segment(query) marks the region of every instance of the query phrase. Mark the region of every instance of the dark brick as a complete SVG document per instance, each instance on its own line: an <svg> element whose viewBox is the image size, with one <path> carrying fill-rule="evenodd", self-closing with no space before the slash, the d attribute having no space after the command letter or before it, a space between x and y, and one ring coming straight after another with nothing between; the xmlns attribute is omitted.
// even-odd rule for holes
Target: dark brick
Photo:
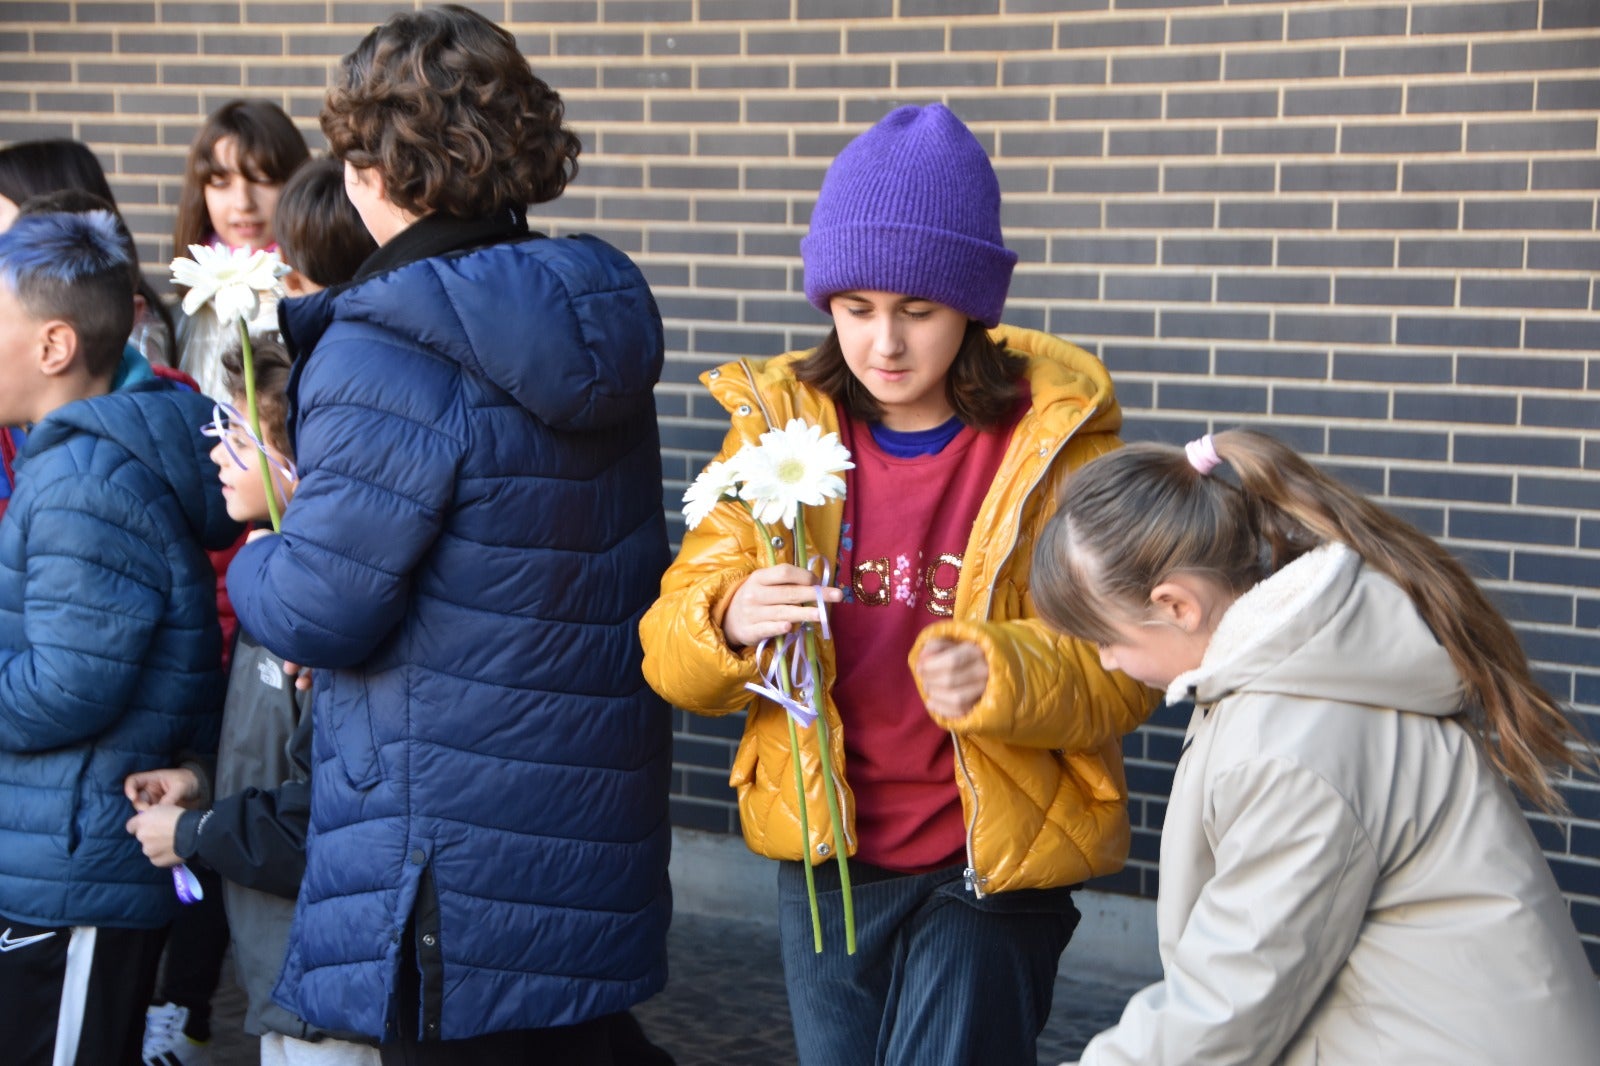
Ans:
<svg viewBox="0 0 1600 1066"><path fill-rule="evenodd" d="M703 353L724 353L737 356L769 353L776 354L785 350L783 333L770 331L711 329L700 328L693 331L695 351ZM712 427L715 436L707 440L706 450L714 450L719 447L725 431L723 427Z"/></svg>
<svg viewBox="0 0 1600 1066"><path fill-rule="evenodd" d="M1339 204L1338 229L1371 229L1384 231L1414 229L1433 229L1452 230L1457 227L1458 204L1446 201L1371 201L1367 202L1344 202Z"/></svg>
<svg viewBox="0 0 1600 1066"><path fill-rule="evenodd" d="M1167 117L1173 119L1215 117L1222 118L1275 117L1278 113L1278 95L1275 91L1208 92L1194 93L1169 93L1167 101Z"/></svg>
<svg viewBox="0 0 1600 1066"><path fill-rule="evenodd" d="M1283 192L1306 191L1373 191L1392 192L1397 188L1399 167L1394 163L1319 163L1306 164L1285 163L1281 166L1280 185Z"/></svg>
<svg viewBox="0 0 1600 1066"><path fill-rule="evenodd" d="M1050 262L1057 263L1153 264L1157 261L1157 241L1152 238L1056 236L1050 239Z"/></svg>
<svg viewBox="0 0 1600 1066"><path fill-rule="evenodd" d="M1294 388L1279 386L1272 390L1272 413L1276 415L1338 419L1363 419L1381 421L1388 419L1389 399L1388 393L1357 390L1321 388Z"/></svg>
<svg viewBox="0 0 1600 1066"><path fill-rule="evenodd" d="M1600 160L1590 159L1570 159L1566 160L1538 160L1533 163L1531 187L1536 190L1547 189L1595 190L1600 188Z"/></svg>
<svg viewBox="0 0 1600 1066"><path fill-rule="evenodd" d="M1165 409L1192 410L1232 414L1266 413L1268 392L1265 388L1247 387L1231 385L1177 381L1163 381L1159 388L1160 404Z"/></svg>
<svg viewBox="0 0 1600 1066"><path fill-rule="evenodd" d="M887 88L891 82L891 68L886 64L867 65L853 64L814 64L796 66L794 83L797 88ZM781 87L784 82L778 82L764 87Z"/></svg>
<svg viewBox="0 0 1600 1066"><path fill-rule="evenodd" d="M772 323L812 326L818 321L819 312L802 298L780 300L746 297L743 302L747 321L765 324Z"/></svg>
<svg viewBox="0 0 1600 1066"><path fill-rule="evenodd" d="M700 287L736 290L783 291L787 290L787 271L783 268L746 265L731 266L703 262L696 265L695 282Z"/></svg>
<svg viewBox="0 0 1600 1066"><path fill-rule="evenodd" d="M788 135L784 133L726 133L702 132L697 135L695 143L696 153L703 156L721 156L726 155L772 157L783 157L788 151Z"/></svg>
<svg viewBox="0 0 1600 1066"><path fill-rule="evenodd" d="M1529 593L1506 589L1487 590L1492 600L1507 619L1514 623L1536 623L1566 625L1572 625L1574 597L1567 595L1550 595ZM1542 846L1548 849L1564 850L1564 835L1547 822L1535 820L1530 823Z"/></svg>
<svg viewBox="0 0 1600 1066"><path fill-rule="evenodd" d="M1007 157L1101 156L1103 148L1103 134L1097 130L1058 129L1046 131L1003 131L1000 136L1000 154Z"/></svg>
<svg viewBox="0 0 1600 1066"><path fill-rule="evenodd" d="M1580 79L1540 79L1537 91L1537 106L1539 110L1592 110L1600 107L1600 78L1584 78Z"/></svg>
<svg viewBox="0 0 1600 1066"><path fill-rule="evenodd" d="M1360 352L1335 352L1333 356L1333 378L1342 381L1363 381L1426 384L1449 384L1453 381L1452 361L1449 356L1408 354L1390 351L1380 353Z"/></svg>
<svg viewBox="0 0 1600 1066"><path fill-rule="evenodd" d="M749 31L746 35L746 53L752 55L810 55L814 54L837 55L841 52L841 31L837 29L825 30L811 30Z"/></svg>
<svg viewBox="0 0 1600 1066"><path fill-rule="evenodd" d="M1521 466L1577 468L1580 464L1581 441L1569 436L1553 437L1497 433L1482 436L1458 432L1454 437L1454 461L1458 463Z"/></svg>
<svg viewBox="0 0 1600 1066"><path fill-rule="evenodd" d="M1008 21L1000 24L957 24L952 26L950 33L950 50L954 52L977 51L995 52L1026 51L1038 48L1039 42L1049 39L1055 28L1049 23L1021 23Z"/></svg>
<svg viewBox="0 0 1600 1066"><path fill-rule="evenodd" d="M940 16L954 15L959 16L994 15L999 14L1000 0L900 0L899 17Z"/></svg>
<svg viewBox="0 0 1600 1066"><path fill-rule="evenodd" d="M1586 309L1589 301L1589 283L1583 280L1516 278L1463 278L1461 282L1461 305L1467 307L1501 307ZM1600 323L1590 323L1591 339L1600 342Z"/></svg>
<svg viewBox="0 0 1600 1066"><path fill-rule="evenodd" d="M1169 199L1150 201L1108 201L1106 207L1106 229L1210 229L1214 227L1216 206L1210 201L1181 201Z"/></svg>
<svg viewBox="0 0 1600 1066"><path fill-rule="evenodd" d="M1390 472L1390 491L1393 496L1443 500L1510 504L1512 500L1513 478L1503 475L1477 474L1437 469L1415 470L1398 467Z"/></svg>
<svg viewBox="0 0 1600 1066"><path fill-rule="evenodd" d="M310 87L323 88L328 84L330 73L326 66L275 66L251 66L246 68L246 85L254 87Z"/></svg>
<svg viewBox="0 0 1600 1066"><path fill-rule="evenodd" d="M1415 35L1440 34L1489 33L1535 29L1538 25L1538 0L1512 0L1514 2L1459 4L1413 8L1410 32Z"/></svg>
<svg viewBox="0 0 1600 1066"><path fill-rule="evenodd" d="M1462 129L1460 123L1443 123L1439 124L1397 124L1372 126L1348 125L1343 128L1339 149L1345 154L1394 154L1403 155L1427 152L1456 152L1462 149Z"/></svg>
<svg viewBox="0 0 1600 1066"><path fill-rule="evenodd" d="M1486 81L1477 82L1442 84L1419 84L1410 86L1407 91L1406 108L1409 114L1422 114L1438 112L1484 112L1527 111L1532 110L1535 84L1531 81Z"/></svg>
<svg viewBox="0 0 1600 1066"><path fill-rule="evenodd" d="M1144 129L1122 130L1112 129L1109 135L1109 154L1115 157L1161 155L1214 155L1217 150L1217 131L1210 129Z"/></svg>
<svg viewBox="0 0 1600 1066"><path fill-rule="evenodd" d="M1348 77L1379 76L1394 77L1401 75L1457 73L1467 71L1469 50L1466 44L1414 46L1352 47L1346 49L1344 73Z"/></svg>
<svg viewBox="0 0 1600 1066"><path fill-rule="evenodd" d="M700 124L713 123L737 123L740 119L741 108L739 99L697 96L688 98L678 97L655 97L649 100L650 121L655 122ZM618 102L641 107L643 101L632 100ZM622 121L638 121L638 118L628 117Z"/></svg>
<svg viewBox="0 0 1600 1066"><path fill-rule="evenodd" d="M1100 224L1100 209L1098 203L1063 201L1029 201L1013 199L1001 203L1002 225L1008 227L1072 229L1097 228Z"/></svg>
<svg viewBox="0 0 1600 1066"><path fill-rule="evenodd" d="M1270 336L1271 318L1266 313L1225 310L1213 311L1163 310L1160 319L1160 336L1164 338L1202 338L1240 340L1265 340Z"/></svg>
<svg viewBox="0 0 1600 1066"><path fill-rule="evenodd" d="M698 13L700 20L704 22L723 20L750 21L760 19L776 19L785 20L790 17L790 0L699 0ZM870 2L855 5L863 15L869 15L872 9L882 4L885 0L870 0ZM801 13L800 17L816 17Z"/></svg>
<svg viewBox="0 0 1600 1066"><path fill-rule="evenodd" d="M799 247L800 235L792 232L774 233L747 231L743 236L743 254L755 256L774 256L792 260L799 258ZM765 268L749 267L749 269L758 273Z"/></svg>
<svg viewBox="0 0 1600 1066"><path fill-rule="evenodd" d="M692 20L694 7L693 0L607 0L604 6L604 17L606 22L686 22Z"/></svg>
<svg viewBox="0 0 1600 1066"><path fill-rule="evenodd" d="M1158 119L1162 117L1162 99L1160 93L1129 94L1096 93L1091 95L1060 94L1055 99L1055 119L1062 121L1105 119Z"/></svg>
<svg viewBox="0 0 1600 1066"><path fill-rule="evenodd" d="M1454 506L1449 508L1448 535L1452 538L1550 546L1573 547L1576 543L1576 519L1572 517L1533 514L1521 509L1511 513L1473 510Z"/></svg>
<svg viewBox="0 0 1600 1066"><path fill-rule="evenodd" d="M1413 430L1399 430L1368 427L1357 429L1345 429L1334 427L1329 430L1329 452L1338 455L1396 459L1444 461L1448 456L1450 437L1444 432L1433 433Z"/></svg>
<svg viewBox="0 0 1600 1066"><path fill-rule="evenodd" d="M1278 157L1290 155L1321 154L1333 153L1337 150L1339 133L1335 126L1290 126L1274 125L1263 127L1230 128L1222 130L1222 151L1226 154L1248 154Z"/></svg>
<svg viewBox="0 0 1600 1066"><path fill-rule="evenodd" d="M109 92L41 92L35 94L36 109L41 112L81 112L104 113L116 110L114 95ZM145 106L128 106L129 113L166 111L178 97L156 97L146 96L142 98L148 103L153 100L165 105L153 108ZM196 108L196 98L190 95L187 99L188 107L182 113L192 113Z"/></svg>
<svg viewBox="0 0 1600 1066"><path fill-rule="evenodd" d="M1534 388L1583 389L1585 370L1584 363L1578 359L1542 358L1519 353L1514 357L1498 355L1480 357L1464 355L1458 357L1456 381L1464 385L1497 385L1519 390Z"/></svg>
<svg viewBox="0 0 1600 1066"><path fill-rule="evenodd" d="M1455 304L1455 278L1433 278L1403 275L1363 276L1346 275L1336 279L1334 301L1339 304L1370 306L1426 306L1449 307Z"/></svg>
<svg viewBox="0 0 1600 1066"><path fill-rule="evenodd" d="M1045 96L1020 98L1014 97L974 97L952 98L949 102L950 108L965 121L986 123L1015 121L1040 122L1049 120L1052 102Z"/></svg>
<svg viewBox="0 0 1600 1066"><path fill-rule="evenodd" d="M1143 20L1099 21L1065 20L1060 22L1056 35L1056 47L1061 50L1078 49L1100 49L1129 46L1159 47L1165 43L1165 19L1141 19ZM1008 12L1014 5L1008 3Z"/></svg>
<svg viewBox="0 0 1600 1066"><path fill-rule="evenodd" d="M909 104L921 105L926 103L926 98L909 94L904 96L896 95L874 94L869 97L848 99L844 100L844 120L846 124L859 129L874 123L896 108ZM982 144L984 137L980 131L974 131Z"/></svg>
<svg viewBox="0 0 1600 1066"><path fill-rule="evenodd" d="M669 32L651 34L649 50L652 55L697 56L723 56L740 54L742 47L740 35L736 33L688 33Z"/></svg>
<svg viewBox="0 0 1600 1066"><path fill-rule="evenodd" d="M1105 279L1105 299L1109 301L1128 301L1154 303L1185 302L1210 303L1212 299L1212 283L1209 277L1188 275L1154 274L1107 275ZM1093 298L1091 293L1082 298Z"/></svg>
<svg viewBox="0 0 1600 1066"><path fill-rule="evenodd" d="M1392 341L1392 324L1389 316L1352 314L1280 312L1274 316L1274 338L1281 341L1371 344L1385 344Z"/></svg>
<svg viewBox="0 0 1600 1066"><path fill-rule="evenodd" d="M63 32L59 33L36 31L33 35L33 51L41 53L61 52L98 53L110 53L112 49L112 33ZM16 34L17 41L13 47L8 40L5 51L28 52L27 35Z"/></svg>
<svg viewBox="0 0 1600 1066"><path fill-rule="evenodd" d="M1544 200L1520 199L1515 201L1468 201L1463 206L1462 226L1466 229L1557 230L1580 230L1593 229L1594 200Z"/></svg>
<svg viewBox="0 0 1600 1066"><path fill-rule="evenodd" d="M146 2L80 2L75 5L77 20L81 23L107 22L130 23L147 23L156 21L155 4Z"/></svg>
<svg viewBox="0 0 1600 1066"><path fill-rule="evenodd" d="M1343 7L1328 10L1291 13L1288 18L1287 35L1290 39L1327 38L1346 38L1376 36L1404 36L1406 32L1406 12L1403 7L1385 6Z"/></svg>
<svg viewBox="0 0 1600 1066"><path fill-rule="evenodd" d="M688 66L677 66L648 63L611 63L601 66L601 81L605 89L634 89L648 91L671 89L688 89L695 70ZM702 67L700 71L702 87L707 87L704 78L709 71L724 70L730 68ZM541 73L548 81L552 72L547 70Z"/></svg>
<svg viewBox="0 0 1600 1066"><path fill-rule="evenodd" d="M1323 379L1328 375L1328 355L1324 352L1273 347L1265 349L1242 349L1220 348L1215 353L1216 373L1221 376L1262 378Z"/></svg>
<svg viewBox="0 0 1600 1066"><path fill-rule="evenodd" d="M1042 85L1047 86L1085 84L1100 85L1105 82L1106 58L1006 59L1001 66L1001 84L1005 86Z"/></svg>
<svg viewBox="0 0 1600 1066"><path fill-rule="evenodd" d="M1528 188L1529 163L1523 159L1502 161L1477 161L1462 163L1419 163L1409 162L1405 164L1402 189L1406 192L1467 191L1487 190L1506 191L1522 191Z"/></svg>
<svg viewBox="0 0 1600 1066"><path fill-rule="evenodd" d="M608 155L689 155L691 147L691 136L687 133L619 131L606 131L599 139L599 151Z"/></svg>
<svg viewBox="0 0 1600 1066"><path fill-rule="evenodd" d="M1163 265L1268 266L1272 261L1272 243L1270 239L1241 238L1162 238L1161 261Z"/></svg>
<svg viewBox="0 0 1600 1066"><path fill-rule="evenodd" d="M1591 27L1600 27L1600 9L1590 0L1544 0L1543 5L1542 28L1546 30ZM1600 932L1599 924L1592 931ZM1587 852L1593 856L1597 852Z"/></svg>
<svg viewBox="0 0 1600 1066"><path fill-rule="evenodd" d="M1169 193L1186 192L1271 192L1275 188L1276 178L1272 165L1240 165L1216 164L1212 165L1167 165L1163 168L1164 190Z"/></svg>
<svg viewBox="0 0 1600 1066"><path fill-rule="evenodd" d="M1258 273L1246 275L1225 275L1217 279L1217 303L1324 304L1329 301L1330 281L1325 277L1311 277L1299 275Z"/></svg>
<svg viewBox="0 0 1600 1066"><path fill-rule="evenodd" d="M1474 317L1416 316L1399 316L1396 327L1396 338L1399 343L1425 346L1467 348L1516 348L1520 346L1520 323L1515 320Z"/></svg>
<svg viewBox="0 0 1600 1066"><path fill-rule="evenodd" d="M1476 73L1522 70L1570 69L1587 69L1593 66L1594 58L1600 48L1600 36L1575 39L1539 39L1509 42L1479 43L1474 46L1472 69ZM1457 5L1446 8L1432 9L1438 11L1453 10ZM1462 5L1462 10L1471 10Z"/></svg>
<svg viewBox="0 0 1600 1066"><path fill-rule="evenodd" d="M1160 183L1160 172L1156 166L1102 166L1076 162L1052 168L1052 192L1064 193L1112 192L1117 193L1150 193L1158 191Z"/></svg>
<svg viewBox="0 0 1600 1066"><path fill-rule="evenodd" d="M1205 348L1135 345L1110 343L1104 346L1102 358L1107 368L1116 373L1141 373L1145 374L1203 376L1208 373L1208 356ZM1119 382L1118 391L1120 397L1123 388Z"/></svg>
<svg viewBox="0 0 1600 1066"><path fill-rule="evenodd" d="M1290 89L1284 92L1283 113L1285 117L1336 115L1378 115L1399 114L1402 102L1402 89L1398 86L1371 86L1350 88L1317 88L1300 90Z"/></svg>
<svg viewBox="0 0 1600 1066"><path fill-rule="evenodd" d="M1596 124L1594 119L1565 121L1538 121L1525 118L1514 122L1468 123L1467 147L1468 151L1573 151L1592 150L1596 144Z"/></svg>
<svg viewBox="0 0 1600 1066"><path fill-rule="evenodd" d="M556 36L556 54L564 56L642 56L644 52L644 36L640 34L572 33L561 33Z"/></svg>
<svg viewBox="0 0 1600 1066"><path fill-rule="evenodd" d="M677 221L689 221L690 207L686 200L624 196L606 196L600 202L600 217L610 220Z"/></svg>
<svg viewBox="0 0 1600 1066"><path fill-rule="evenodd" d="M1338 78L1341 73L1341 54L1339 48L1322 48L1275 51L1228 53L1224 75L1226 81L1249 80L1292 81L1315 78Z"/></svg>
<svg viewBox="0 0 1600 1066"><path fill-rule="evenodd" d="M749 190L784 190L813 193L820 187L826 168L791 164L777 167L747 167L745 188ZM790 221L802 221L798 217Z"/></svg>
<svg viewBox="0 0 1600 1066"><path fill-rule="evenodd" d="M274 56L283 54L283 39L281 35L244 33L230 34L207 33L202 38L202 51L208 55Z"/></svg>
<svg viewBox="0 0 1600 1066"><path fill-rule="evenodd" d="M796 0L795 16L801 19L823 18L832 19L889 17L893 15L893 0Z"/></svg>
<svg viewBox="0 0 1600 1066"><path fill-rule="evenodd" d="M1165 55L1116 56L1111 59L1111 79L1113 83L1192 83L1219 80L1223 61L1218 54L1178 54Z"/></svg>
<svg viewBox="0 0 1600 1066"><path fill-rule="evenodd" d="M1399 266L1404 267L1440 267L1460 269L1518 269L1523 263L1523 242L1519 239L1492 239L1418 238L1399 241Z"/></svg>
<svg viewBox="0 0 1600 1066"><path fill-rule="evenodd" d="M37 0L7 0L4 13L8 22L25 23L54 22L71 22L71 5L64 2L59 3L41 2Z"/></svg>
<svg viewBox="0 0 1600 1066"><path fill-rule="evenodd" d="M1389 240L1343 239L1300 239L1280 238L1278 242L1278 266L1381 267L1394 265L1394 242Z"/></svg>
<svg viewBox="0 0 1600 1066"><path fill-rule="evenodd" d="M1050 308L1048 314L1048 331L1063 336L1090 336L1113 335L1152 337L1155 332L1155 316L1154 311L1116 310L1060 304Z"/></svg>
<svg viewBox="0 0 1600 1066"><path fill-rule="evenodd" d="M1529 269L1574 270L1600 271L1600 240L1530 240L1528 244L1527 265Z"/></svg>
<svg viewBox="0 0 1600 1066"><path fill-rule="evenodd" d="M1214 15L1186 18L1174 17L1171 22L1169 43L1175 45L1206 43L1245 42L1280 42L1284 35L1284 17L1282 13L1260 14L1219 16Z"/></svg>
<svg viewBox="0 0 1600 1066"><path fill-rule="evenodd" d="M1513 396L1473 394L1458 392L1396 392L1394 398L1394 418L1398 420L1501 424L1514 425L1517 420L1517 399Z"/></svg>
<svg viewBox="0 0 1600 1066"><path fill-rule="evenodd" d="M800 98L790 97L775 99L752 97L745 101L747 120L752 123L837 122L839 114L839 101L835 98Z"/></svg>
<svg viewBox="0 0 1600 1066"><path fill-rule="evenodd" d="M1600 426L1600 396L1589 398L1562 398L1527 395L1522 399L1522 421L1524 425L1536 427L1560 427L1591 431Z"/></svg>
<svg viewBox="0 0 1600 1066"><path fill-rule="evenodd" d="M1269 201L1241 202L1226 201L1220 204L1218 226L1223 229L1327 229L1333 225L1333 204L1324 202L1279 200Z"/></svg>
<svg viewBox="0 0 1600 1066"><path fill-rule="evenodd" d="M157 143L157 130L148 124L124 124L80 122L77 127L80 137L84 142L92 144L99 143L153 145ZM125 207L127 202L120 189L116 193L119 204Z"/></svg>
<svg viewBox="0 0 1600 1066"><path fill-rule="evenodd" d="M907 53L943 51L945 46L945 31L941 28L911 29L890 29L850 28L846 40L846 51L850 53Z"/></svg>
<svg viewBox="0 0 1600 1066"><path fill-rule="evenodd" d="M1517 480L1516 502L1523 505L1542 506L1567 509L1575 508L1600 512L1600 482L1593 478L1573 479L1520 475ZM1600 601L1594 601L1599 607Z"/></svg>
<svg viewBox="0 0 1600 1066"><path fill-rule="evenodd" d="M996 165L996 174L1003 197L1019 194L1046 193L1050 190L1049 173L1051 168L1045 165L1017 166L1002 165Z"/></svg>

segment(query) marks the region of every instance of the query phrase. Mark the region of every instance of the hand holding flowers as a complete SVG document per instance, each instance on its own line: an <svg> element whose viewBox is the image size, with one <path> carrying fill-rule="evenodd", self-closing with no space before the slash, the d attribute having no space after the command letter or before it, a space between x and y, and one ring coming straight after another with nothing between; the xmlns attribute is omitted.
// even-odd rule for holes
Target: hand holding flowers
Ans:
<svg viewBox="0 0 1600 1066"><path fill-rule="evenodd" d="M728 460L710 464L684 494L686 524L693 530L722 502L738 502L748 510L768 565L752 574L735 593L722 622L729 644L755 647L758 662L767 651L763 682L745 686L786 710L802 840L808 853L812 847L798 729L816 727L817 746L843 898L847 953L856 952L853 906L841 812L842 785L832 766L830 729L823 708L818 627L824 640L829 636L826 605L840 600L843 592L829 585L830 561L813 559L807 554L804 509L844 495L845 483L838 475L854 465L835 435L795 418L782 429L764 433L757 444L748 444ZM822 951L822 935L810 854L803 857L816 951ZM793 531L793 565L779 564L771 527L779 523ZM828 845L818 843L817 854L829 854Z"/></svg>

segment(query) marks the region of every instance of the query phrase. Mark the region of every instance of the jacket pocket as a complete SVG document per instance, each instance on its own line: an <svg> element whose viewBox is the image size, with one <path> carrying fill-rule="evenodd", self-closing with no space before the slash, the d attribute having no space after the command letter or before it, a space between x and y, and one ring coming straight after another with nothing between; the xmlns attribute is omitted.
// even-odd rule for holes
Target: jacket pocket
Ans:
<svg viewBox="0 0 1600 1066"><path fill-rule="evenodd" d="M376 784L382 777L377 743L372 724L368 689L364 676L340 672L329 672L330 691L327 702L330 711L330 732L336 756L348 781L353 787L364 790Z"/></svg>
<svg viewBox="0 0 1600 1066"><path fill-rule="evenodd" d="M87 834L85 823L93 807L90 793L93 787L88 770L93 758L92 748L78 752L78 762L69 792L69 808L64 842L66 854L70 857L74 854Z"/></svg>

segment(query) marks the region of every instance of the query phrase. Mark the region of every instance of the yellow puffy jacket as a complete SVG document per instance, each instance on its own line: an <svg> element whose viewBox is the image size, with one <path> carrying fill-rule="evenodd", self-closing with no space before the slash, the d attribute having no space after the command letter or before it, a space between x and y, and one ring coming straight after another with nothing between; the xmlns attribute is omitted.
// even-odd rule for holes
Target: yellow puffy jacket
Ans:
<svg viewBox="0 0 1600 1066"><path fill-rule="evenodd" d="M1122 675L1104 672L1094 646L1054 633L1036 619L1028 590L1032 548L1069 472L1117 445L1121 417L1108 374L1098 360L1074 346L1037 331L1001 327L993 335L1027 360L1033 402L1017 426L973 528L958 581L953 618L927 627L910 653L908 669L925 641L942 637L975 642L986 654L990 678L980 703L959 721L936 720L954 733L955 775L967 826L968 880L979 894L1069 884L1122 868L1130 834L1119 739L1142 723L1155 705L1153 693ZM697 714L718 715L749 709L729 781L738 794L744 837L752 851L774 858L823 862L834 849L814 728L800 731L811 841L802 841L785 711L743 687L759 674L752 652L728 648L720 624L730 596L750 573L766 564L746 510L722 503L685 538L678 557L663 577L661 595L641 621L645 678L668 702ZM839 419L832 400L794 378L791 365L807 353L795 352L764 360L739 360L709 371L701 379L731 414L731 426L718 459L726 459L763 432L797 417L836 433ZM842 502L804 509L809 554L837 560ZM832 738L831 753L848 846L854 852L854 813L838 711L830 695L824 703ZM834 670L832 643L822 642L824 680L830 688Z"/></svg>

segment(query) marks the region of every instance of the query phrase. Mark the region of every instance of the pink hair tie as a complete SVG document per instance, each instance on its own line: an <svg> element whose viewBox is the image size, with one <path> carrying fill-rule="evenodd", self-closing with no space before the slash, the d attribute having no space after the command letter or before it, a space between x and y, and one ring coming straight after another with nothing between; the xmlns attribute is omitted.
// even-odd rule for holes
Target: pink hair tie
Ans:
<svg viewBox="0 0 1600 1066"><path fill-rule="evenodd" d="M1203 476L1208 475L1223 461L1215 449L1212 436L1208 434L1185 445L1185 450L1189 463Z"/></svg>

